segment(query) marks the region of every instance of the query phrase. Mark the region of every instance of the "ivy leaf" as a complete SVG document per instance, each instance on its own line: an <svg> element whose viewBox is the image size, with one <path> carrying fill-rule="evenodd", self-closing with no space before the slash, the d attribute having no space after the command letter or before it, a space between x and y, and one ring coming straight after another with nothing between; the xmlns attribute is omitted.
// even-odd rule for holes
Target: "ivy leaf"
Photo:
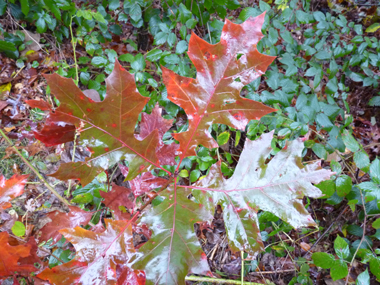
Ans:
<svg viewBox="0 0 380 285"><path fill-rule="evenodd" d="M69 213L64 213L60 211L54 211L47 214L47 216L51 221L43 227L40 231L40 236L39 241L47 241L52 238L53 244L59 241L62 236L59 232L59 230L66 228L74 227L82 225L87 225L91 218L93 213L85 211L77 207L73 206L69 206Z"/></svg>
<svg viewBox="0 0 380 285"><path fill-rule="evenodd" d="M222 33L220 42L215 45L211 45L193 33L190 39L188 54L197 71L196 79L180 76L168 69L163 67L163 79L167 89L169 100L183 108L188 116L189 126L187 131L173 135L176 140L180 142L181 159L187 156L194 156L196 146L202 145L208 148L213 148L219 146L207 131L209 125L217 123L225 124L242 131L251 119L257 119L276 110L259 103L240 97L240 91L243 86L253 81L264 73L275 57L265 55L257 52L256 45L263 36L261 30L265 13L255 18L251 18L239 25L226 20ZM242 54L238 60L238 54Z"/></svg>
<svg viewBox="0 0 380 285"><path fill-rule="evenodd" d="M127 72L116 60L112 74L106 79L107 87L107 93L105 99L101 102L95 102L84 94L74 83L71 79L64 78L56 74L45 76L52 92L61 103L54 113L50 113L45 126L56 123L64 123L75 125L80 134L81 140L93 155L84 162L79 162L62 164L56 173L51 175L61 180L78 179L83 186L87 185L101 172L123 159L127 159L131 162L130 171L131 179L152 165L160 167L155 149L158 144L158 137L156 129L141 141L134 136L134 127L142 110L149 99L140 95L137 91L133 75Z"/></svg>
<svg viewBox="0 0 380 285"><path fill-rule="evenodd" d="M97 233L78 227L60 230L67 240L73 244L76 250L76 257L70 262L57 266L52 269L48 268L36 276L42 279L47 280L56 285L87 284L101 285L102 284L110 284L114 285L119 284L116 270L118 265L126 264L135 251L133 244L132 226L131 222L123 221L113 221L105 218L106 230L101 233Z"/></svg>
<svg viewBox="0 0 380 285"><path fill-rule="evenodd" d="M10 179L6 180L4 176L0 175L0 210L3 210L8 208L11 207L10 201L15 198L23 194L24 192L24 188L27 181L27 179L29 175L20 175L14 174Z"/></svg>

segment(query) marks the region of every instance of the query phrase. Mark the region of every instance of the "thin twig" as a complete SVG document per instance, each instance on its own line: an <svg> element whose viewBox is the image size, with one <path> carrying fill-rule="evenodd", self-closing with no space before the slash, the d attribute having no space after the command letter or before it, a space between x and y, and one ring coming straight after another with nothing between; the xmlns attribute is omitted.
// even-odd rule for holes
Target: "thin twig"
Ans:
<svg viewBox="0 0 380 285"><path fill-rule="evenodd" d="M242 285L240 284L251 285L262 285L261 283L251 282L245 282L243 283L239 280L224 279L207 277L195 276L186 276L185 279L187 281L209 282L218 283L231 284L235 284Z"/></svg>
<svg viewBox="0 0 380 285"><path fill-rule="evenodd" d="M70 204L66 199L59 195L59 194L45 179L30 163L27 159L25 159L15 146L14 146L12 142L4 132L0 129L0 133L1 135L14 150L16 153L24 162L35 174L45 185L61 202L68 206L70 206Z"/></svg>

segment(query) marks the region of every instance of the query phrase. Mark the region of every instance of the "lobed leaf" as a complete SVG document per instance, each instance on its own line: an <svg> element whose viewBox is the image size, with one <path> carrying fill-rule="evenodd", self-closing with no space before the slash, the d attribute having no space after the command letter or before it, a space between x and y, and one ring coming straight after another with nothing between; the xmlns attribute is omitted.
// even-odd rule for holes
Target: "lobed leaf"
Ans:
<svg viewBox="0 0 380 285"><path fill-rule="evenodd" d="M4 176L0 175L0 210L3 210L8 208L11 207L10 201L15 198L23 194L24 192L24 187L26 182L29 175L20 175L14 174L10 179L6 180Z"/></svg>
<svg viewBox="0 0 380 285"><path fill-rule="evenodd" d="M214 148L219 146L207 131L211 125L216 123L225 124L240 130L244 130L248 122L253 119L257 119L276 110L260 103L241 97L240 92L243 86L253 81L264 73L275 57L262 54L257 51L256 45L263 36L261 29L265 13L255 18L251 18L239 25L226 20L223 28L220 42L214 45L208 43L193 33L190 39L188 54L197 71L196 79L181 76L166 68L162 68L164 82L166 86L169 100L183 108L188 116L189 126L188 131L172 135L180 142L181 158L196 155L195 149L199 144L209 148Z"/></svg>
<svg viewBox="0 0 380 285"><path fill-rule="evenodd" d="M49 132L49 137L45 141L43 136L46 128L52 126L73 124L79 132L81 140L93 155L84 162L77 162L63 164L53 176L61 180L78 179L83 186L89 183L100 173L122 159L129 159L132 170L130 176L136 175L152 165L159 167L159 161L155 151L159 143L158 131L154 130L141 141L135 137L135 127L139 114L150 99L140 95L137 90L133 75L129 74L116 60L114 70L106 80L107 86L106 98L101 102L97 102L87 97L85 93L80 90L71 79L65 78L55 74L45 76L52 92L61 103L55 112L51 112L42 133L36 133L36 137L49 144L59 141L62 135L59 131Z"/></svg>
<svg viewBox="0 0 380 285"><path fill-rule="evenodd" d="M42 279L48 280L53 284L61 285L82 284L96 285L113 284L118 284L117 265L121 265L126 264L135 251L133 245L132 226L130 222L126 221L114 221L105 219L107 229L101 233L97 233L84 229L80 227L64 229L60 231L74 246L76 250L76 256L72 261L55 267L51 269L48 268L36 276ZM135 272L131 271L131 274Z"/></svg>

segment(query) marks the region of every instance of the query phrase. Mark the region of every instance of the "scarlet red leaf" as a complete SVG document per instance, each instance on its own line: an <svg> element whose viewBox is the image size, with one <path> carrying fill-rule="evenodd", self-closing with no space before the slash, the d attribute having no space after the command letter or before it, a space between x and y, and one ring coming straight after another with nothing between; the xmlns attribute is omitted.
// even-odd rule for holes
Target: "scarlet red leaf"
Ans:
<svg viewBox="0 0 380 285"><path fill-rule="evenodd" d="M52 238L53 244L59 241L62 236L59 230L67 228L70 228L82 225L87 225L91 218L93 213L85 211L77 207L73 206L69 206L70 211L68 213L64 213L60 211L54 211L47 214L47 217L52 220L40 230L40 236L39 241L47 241Z"/></svg>
<svg viewBox="0 0 380 285"><path fill-rule="evenodd" d="M35 137L39 140L43 142L47 146L51 146L68 142L74 140L75 136L75 126L70 124L66 124L62 122L55 122L47 119L43 128L38 132L34 132Z"/></svg>
<svg viewBox="0 0 380 285"><path fill-rule="evenodd" d="M256 45L263 36L261 29L265 15L263 14L255 18L251 18L239 25L226 20L223 28L220 42L214 45L208 43L193 33L190 39L188 55L198 71L196 79L179 76L169 69L163 68L163 79L167 89L168 99L182 107L188 116L189 126L188 131L174 134L174 138L180 142L181 158L196 155L195 148L200 144L210 149L219 146L207 131L211 125L216 123L225 124L237 129L243 130L251 119L257 119L276 110L260 103L240 97L241 88L266 72L267 67L271 64L275 57L262 54L257 51ZM238 54L242 55L237 59Z"/></svg>
<svg viewBox="0 0 380 285"><path fill-rule="evenodd" d="M64 229L60 231L74 246L76 250L76 257L70 262L55 267L51 269L48 268L36 276L42 279L48 280L53 284L59 285L86 284L97 285L112 284L116 285L118 281L117 270L117 265L122 265L127 263L135 251L133 245L132 226L130 222L124 221L114 221L106 219L106 230L101 233L97 233L86 230L80 227ZM131 274L136 273L131 270Z"/></svg>
<svg viewBox="0 0 380 285"><path fill-rule="evenodd" d="M38 100L27 100L24 102L30 106L30 107L34 108L38 108L45 111L51 110L51 106L46 101Z"/></svg>
<svg viewBox="0 0 380 285"><path fill-rule="evenodd" d="M0 277L4 277L11 276L17 272L19 273L25 273L25 274L37 271L37 269L34 265L29 263L25 264L25 263L20 264L20 260L27 257L31 254L31 250L32 244L19 245L15 246L11 246L9 243L9 234L6 232L0 232L0 246L1 250L0 259Z"/></svg>
<svg viewBox="0 0 380 285"><path fill-rule="evenodd" d="M175 158L179 145L174 143L168 144L164 144L162 140L163 135L171 128L173 120L164 119L161 115L162 110L159 107L157 103L155 107L150 114L142 113L142 116L140 126L140 133L138 137L142 140L144 139L157 128L159 136L159 144L156 150L158 159L162 165L175 165Z"/></svg>
<svg viewBox="0 0 380 285"><path fill-rule="evenodd" d="M100 191L100 195L105 199L103 202L107 207L113 210L114 215L117 220L124 220L130 218L130 214L124 212L119 208L122 206L129 210L133 210L135 205L134 201L135 199L131 189L113 184L111 191L107 192Z"/></svg>
<svg viewBox="0 0 380 285"><path fill-rule="evenodd" d="M3 210L7 208L11 207L10 201L16 197L21 196L24 192L24 190L25 184L29 175L20 175L14 174L10 179L6 180L4 176L0 175L0 210Z"/></svg>
<svg viewBox="0 0 380 285"><path fill-rule="evenodd" d="M83 186L88 184L101 172L123 159L130 160L130 177L132 178L152 165L160 167L156 152L158 144L158 133L156 129L140 141L134 135L134 127L142 110L150 99L140 95L137 91L134 77L129 73L116 61L114 69L110 76L106 79L107 87L107 95L103 102L96 102L89 98L76 86L72 80L55 74L45 76L53 94L58 98L61 103L54 113L50 113L48 122L74 124L80 133L80 138L93 155L84 162L79 162L63 164L53 176L61 180L74 179L79 179Z"/></svg>

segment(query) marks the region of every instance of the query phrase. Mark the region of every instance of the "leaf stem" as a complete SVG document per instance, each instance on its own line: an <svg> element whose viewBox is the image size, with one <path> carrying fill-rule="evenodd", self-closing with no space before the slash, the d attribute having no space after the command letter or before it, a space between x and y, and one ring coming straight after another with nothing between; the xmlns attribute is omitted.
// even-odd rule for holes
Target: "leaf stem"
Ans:
<svg viewBox="0 0 380 285"><path fill-rule="evenodd" d="M185 279L187 281L209 282L218 283L231 284L235 284L242 285L240 284L249 285L262 285L261 283L251 282L242 282L239 280L224 279L207 277L195 276L186 276Z"/></svg>
<svg viewBox="0 0 380 285"><path fill-rule="evenodd" d="M16 153L23 161L35 174L45 185L61 202L68 206L70 206L70 203L64 198L58 194L58 193L45 179L30 163L27 159L25 159L15 146L14 146L12 142L4 132L0 129L0 133L1 135L13 149Z"/></svg>
<svg viewBox="0 0 380 285"><path fill-rule="evenodd" d="M74 60L75 64L76 78L76 85L80 84L79 83L79 77L78 66L76 56L76 47L77 39L73 37L72 22L74 17L76 17L75 15L70 18L70 26L69 24L71 39L73 50Z"/></svg>

